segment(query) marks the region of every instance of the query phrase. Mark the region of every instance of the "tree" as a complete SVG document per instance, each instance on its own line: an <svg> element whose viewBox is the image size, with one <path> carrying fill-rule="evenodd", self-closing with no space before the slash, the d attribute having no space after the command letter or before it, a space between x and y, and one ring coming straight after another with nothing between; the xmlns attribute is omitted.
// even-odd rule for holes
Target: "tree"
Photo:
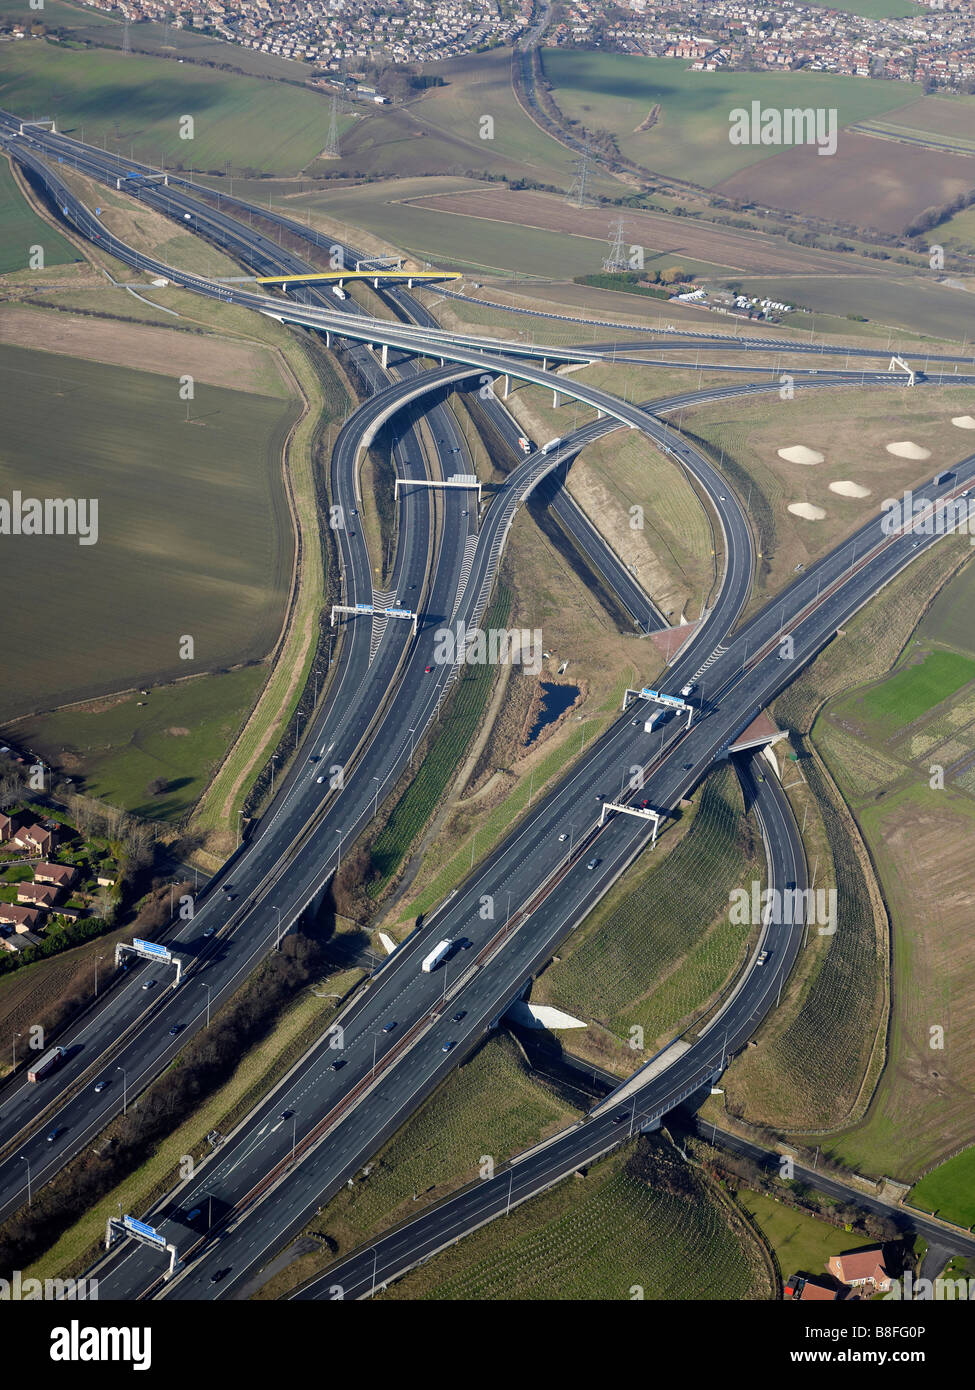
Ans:
<svg viewBox="0 0 975 1390"><path fill-rule="evenodd" d="M147 787L147 794L153 796L158 796L168 788L168 780L161 777L156 777L151 780Z"/></svg>

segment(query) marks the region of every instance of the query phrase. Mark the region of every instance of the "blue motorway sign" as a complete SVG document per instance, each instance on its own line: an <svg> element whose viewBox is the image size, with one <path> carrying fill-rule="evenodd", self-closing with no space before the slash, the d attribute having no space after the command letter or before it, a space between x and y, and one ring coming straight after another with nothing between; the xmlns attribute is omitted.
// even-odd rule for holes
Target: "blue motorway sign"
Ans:
<svg viewBox="0 0 975 1390"><path fill-rule="evenodd" d="M165 1238L153 1228L131 1216L125 1215L121 1220L126 1229L161 1246L165 1246L166 1242Z"/></svg>
<svg viewBox="0 0 975 1390"><path fill-rule="evenodd" d="M171 959L171 953L165 946L139 939L133 939L132 944L133 948L148 955L167 961Z"/></svg>

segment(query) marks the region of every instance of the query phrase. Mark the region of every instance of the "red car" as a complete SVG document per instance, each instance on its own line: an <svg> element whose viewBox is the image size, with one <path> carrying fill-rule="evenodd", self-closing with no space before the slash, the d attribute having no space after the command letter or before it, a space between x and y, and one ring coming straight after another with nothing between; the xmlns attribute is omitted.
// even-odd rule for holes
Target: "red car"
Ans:
<svg viewBox="0 0 975 1390"><path fill-rule="evenodd" d="M429 674L433 670L432 666L428 665L425 668L425 673Z"/></svg>

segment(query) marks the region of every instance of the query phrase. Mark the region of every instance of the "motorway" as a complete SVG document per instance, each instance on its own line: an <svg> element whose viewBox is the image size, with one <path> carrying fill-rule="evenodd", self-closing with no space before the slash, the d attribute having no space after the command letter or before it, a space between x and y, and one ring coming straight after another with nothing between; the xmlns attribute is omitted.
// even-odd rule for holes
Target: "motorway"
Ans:
<svg viewBox="0 0 975 1390"><path fill-rule="evenodd" d="M600 784L614 797L634 764L655 763L644 791L652 787L652 804L663 810L673 805L763 702L794 673L795 662L783 669L773 643L789 623L795 624L797 662L801 665L872 592L913 558L911 551L924 542L880 537L876 520L838 551L808 572L725 647L724 640L739 615L751 583L751 542L738 505L717 510L725 530L727 574L707 624L672 671L674 685L708 665L708 698L699 721L687 735L663 730L659 752L649 758L641 722L622 717L566 780L484 865L443 912L435 930L471 939L481 961L479 970L465 970L444 990L472 1005L456 1038L456 1056L473 1044L528 975L647 840L645 822L616 816L597 839L601 857L595 873L582 868L582 845L589 846L596 814L576 811ZM442 981L433 976L433 997L421 997L430 985L415 975L419 940L391 958L364 999L382 996L385 1008L346 1042L346 1067L331 1106L327 1086L336 1084L334 1072L311 1078L316 1122L360 1085L364 1094L326 1144L309 1128L304 1161L262 1200L260 1223L243 1222L222 1238L218 1259L236 1242L245 1269L262 1257L261 1241L277 1244L306 1192L319 1196L350 1161L353 1168L381 1142L382 1114L393 1114L393 1129L452 1065L455 1057L435 1051L449 1024L435 1009ZM370 1052L387 1005L395 1007L400 971L410 995L410 1026L421 1030L423 1045L403 1051L396 1065L372 1081ZM472 613L485 583L490 585L492 550L508 530L503 507L490 508L478 539L479 563L464 591ZM645 413L615 402L611 413L653 436L686 467L710 467L688 444ZM206 1252L170 1291L177 1296L196 1296L214 1256ZM707 1046L683 1081L669 1069L667 1079L682 1084L711 1073L727 1054ZM487 888L497 904L510 892L513 905L486 927L476 908ZM564 864L554 828L569 823L575 838L571 861ZM525 917L520 909L536 895L539 882L554 874L557 880L547 898ZM362 338L399 339L386 323L360 329ZM134 1275L132 1286L144 1286L145 1271L120 1274L119 1290ZM559 460L555 458L525 463L541 476ZM779 964L760 978L771 981L788 954L780 949L772 954ZM500 373L511 369L509 361L478 356ZM519 365L518 372L547 380L551 374ZM266 1151L253 1171L274 1172ZM505 948L490 955L492 939L503 931ZM970 459L957 472L959 483L970 474ZM481 545L496 516L494 536ZM139 1262L130 1254L119 1268ZM282 1127L270 1125L268 1142ZM733 528L740 523L746 535L736 536Z"/></svg>

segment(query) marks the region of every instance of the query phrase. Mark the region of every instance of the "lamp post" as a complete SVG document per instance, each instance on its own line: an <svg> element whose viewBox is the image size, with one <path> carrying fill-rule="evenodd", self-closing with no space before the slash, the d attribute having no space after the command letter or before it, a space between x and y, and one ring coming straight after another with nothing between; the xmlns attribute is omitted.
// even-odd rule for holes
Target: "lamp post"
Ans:
<svg viewBox="0 0 975 1390"><path fill-rule="evenodd" d="M28 1206L32 1206L31 1174L30 1163L29 1159L25 1155L21 1155L21 1160L27 1164L27 1179L28 1201Z"/></svg>
<svg viewBox="0 0 975 1390"><path fill-rule="evenodd" d="M127 1076L126 1069L119 1064L116 1069L122 1072L123 1076L123 1117L126 1113L127 1107Z"/></svg>

